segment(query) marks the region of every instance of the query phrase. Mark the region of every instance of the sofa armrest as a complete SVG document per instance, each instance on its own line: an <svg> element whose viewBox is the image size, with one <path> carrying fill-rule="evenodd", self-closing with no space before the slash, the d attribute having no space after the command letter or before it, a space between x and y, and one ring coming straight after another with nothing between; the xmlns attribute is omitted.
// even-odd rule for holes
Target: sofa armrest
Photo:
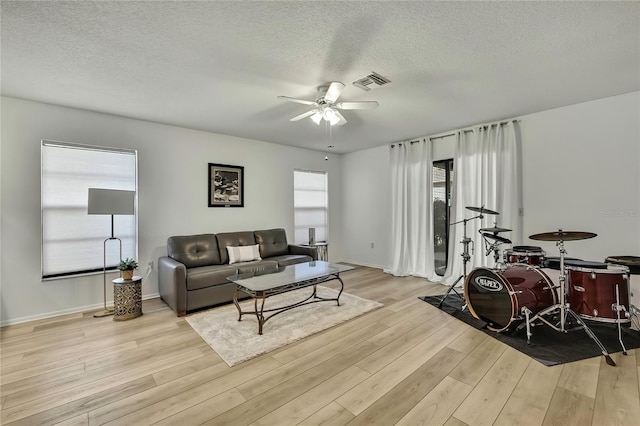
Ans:
<svg viewBox="0 0 640 426"><path fill-rule="evenodd" d="M318 260L318 253L316 248L314 247L297 245L289 244L288 247L289 254L294 255L306 255L310 256L314 260Z"/></svg>
<svg viewBox="0 0 640 426"><path fill-rule="evenodd" d="M159 292L162 299L176 312L178 316L182 316L186 315L187 305L186 267L187 266L167 256L163 256L158 259L158 274Z"/></svg>

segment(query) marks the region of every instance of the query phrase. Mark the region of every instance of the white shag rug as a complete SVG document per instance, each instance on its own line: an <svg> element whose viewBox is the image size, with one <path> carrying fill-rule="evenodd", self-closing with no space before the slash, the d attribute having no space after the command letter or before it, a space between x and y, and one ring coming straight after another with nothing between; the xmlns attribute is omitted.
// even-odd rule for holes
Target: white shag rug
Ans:
<svg viewBox="0 0 640 426"><path fill-rule="evenodd" d="M343 292L340 297L340 307L333 301L314 303L283 312L268 320L263 327L263 335L258 335L258 323L255 314L243 314L242 321L238 321L238 311L235 305L231 304L186 316L186 320L191 326L215 351L230 367L336 325L383 306L383 304ZM268 298L265 303L265 309L288 305L302 300L311 294L313 288L304 288ZM339 291L318 285L317 292L321 297L335 298ZM244 311L253 310L253 299L248 299L240 303Z"/></svg>

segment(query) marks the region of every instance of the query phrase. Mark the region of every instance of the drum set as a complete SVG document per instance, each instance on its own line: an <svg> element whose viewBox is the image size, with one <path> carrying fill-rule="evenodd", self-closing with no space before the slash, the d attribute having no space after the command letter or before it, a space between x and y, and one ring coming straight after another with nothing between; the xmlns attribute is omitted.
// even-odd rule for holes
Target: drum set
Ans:
<svg viewBox="0 0 640 426"><path fill-rule="evenodd" d="M547 258L545 252L538 246L514 246L500 255L500 244L511 244L510 239L498 235L512 230L498 227L479 229L485 243L486 255L494 254L495 266L474 268L467 276L466 265L470 258L468 251L471 240L466 234L466 223L487 214L495 215L499 213L483 207L466 207L481 214L473 218L461 221L465 226L463 246L464 275L454 282L440 301L439 308L459 281L464 279L464 303L463 310L467 308L474 317L486 323L487 329L497 332L506 332L526 328L527 344L531 341L533 326L546 325L559 332L582 330L597 344L609 365L616 365L606 349L584 320L617 324L618 338L624 355L628 355L622 337L622 326L631 323L630 284L629 267L618 264L585 261L566 257L565 242L594 238L598 235L588 232L566 231L561 230L531 235L532 240L555 242L560 254L558 258ZM547 272L559 270L556 282L550 278Z"/></svg>

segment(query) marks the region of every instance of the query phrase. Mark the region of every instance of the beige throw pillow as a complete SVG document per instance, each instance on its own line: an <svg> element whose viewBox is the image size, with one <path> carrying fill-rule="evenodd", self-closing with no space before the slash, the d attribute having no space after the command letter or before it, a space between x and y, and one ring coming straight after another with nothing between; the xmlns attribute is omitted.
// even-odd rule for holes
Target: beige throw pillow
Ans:
<svg viewBox="0 0 640 426"><path fill-rule="evenodd" d="M246 246L227 246L227 248L229 259L229 264L231 264L256 260L261 260L259 251L258 244L254 245Z"/></svg>

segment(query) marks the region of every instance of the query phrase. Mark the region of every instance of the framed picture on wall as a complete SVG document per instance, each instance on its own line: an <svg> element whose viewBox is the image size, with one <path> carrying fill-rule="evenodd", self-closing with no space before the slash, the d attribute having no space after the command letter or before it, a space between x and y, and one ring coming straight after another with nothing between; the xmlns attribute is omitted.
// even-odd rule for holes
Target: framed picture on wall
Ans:
<svg viewBox="0 0 640 426"><path fill-rule="evenodd" d="M208 207L244 207L244 167L238 166L208 163L208 176L209 180L208 187Z"/></svg>

